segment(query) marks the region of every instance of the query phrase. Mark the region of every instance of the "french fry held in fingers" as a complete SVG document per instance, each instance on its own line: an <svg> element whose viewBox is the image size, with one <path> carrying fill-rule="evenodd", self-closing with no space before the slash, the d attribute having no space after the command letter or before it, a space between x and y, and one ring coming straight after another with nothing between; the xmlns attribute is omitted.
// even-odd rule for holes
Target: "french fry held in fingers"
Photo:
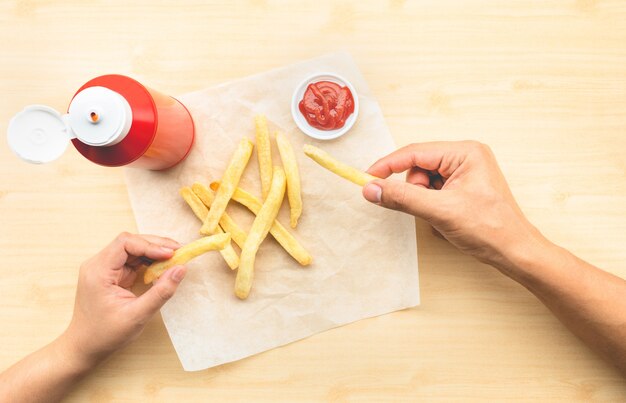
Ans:
<svg viewBox="0 0 626 403"><path fill-rule="evenodd" d="M270 229L270 233L283 248L288 253L300 264L304 266L311 264L313 259L311 255L278 220L274 220L272 227ZM246 207L254 214L258 214L262 206L261 202L258 198L241 188L237 188L233 194L232 200L236 201ZM219 189L220 182L214 182L209 186L214 190Z"/></svg>
<svg viewBox="0 0 626 403"><path fill-rule="evenodd" d="M144 283L148 284L159 278L165 271L174 266L187 263L190 260L212 250L220 250L226 247L230 241L230 234L224 233L201 238L181 247L175 251L173 256L169 259L152 263L146 270L144 274Z"/></svg>
<svg viewBox="0 0 626 403"><path fill-rule="evenodd" d="M273 170L272 183L268 194L264 202L253 223L241 253L240 265L237 274L235 284L235 293L238 298L243 299L247 298L251 289L254 273L254 265L256 254L261 244L266 237L279 211L285 193L286 185L285 173L281 167L276 166Z"/></svg>
<svg viewBox="0 0 626 403"><path fill-rule="evenodd" d="M257 115L255 118L255 133L261 186L263 199L266 198L270 188L272 180L273 170L271 154L271 143L265 115Z"/></svg>
<svg viewBox="0 0 626 403"><path fill-rule="evenodd" d="M211 234L215 231L220 219L223 214L230 199L234 191L237 186L252 153L253 145L246 137L239 144L232 157L225 171L222 179L222 183L209 209L209 212L205 220L201 229L202 233L206 233Z"/></svg>
<svg viewBox="0 0 626 403"><path fill-rule="evenodd" d="M179 190L179 192L182 197L190 207L198 219L203 222L208 213L208 209L196 194L188 187L184 187ZM239 264L239 257L229 241L224 249L221 249L220 252L230 269L235 270ZM217 233L224 233L224 231L219 225L217 228Z"/></svg>
<svg viewBox="0 0 626 403"><path fill-rule="evenodd" d="M299 171L294 151L290 143L285 134L281 132L277 132L275 136L277 145L286 175L288 200L290 207L290 225L292 228L296 228L298 220L302 212L302 208L301 185Z"/></svg>
<svg viewBox="0 0 626 403"><path fill-rule="evenodd" d="M305 154L323 167L336 174L360 186L362 186L377 178L373 176L337 160L332 157L327 153L313 146L307 144L302 148Z"/></svg>
<svg viewBox="0 0 626 403"><path fill-rule="evenodd" d="M229 215L225 211L219 221L219 225L225 232L229 232L233 241L242 249L248 234L240 227L239 227ZM199 183L194 183L191 188L192 191L196 197L204 206L210 206L215 198L214 191ZM208 235L207 233L202 235Z"/></svg>

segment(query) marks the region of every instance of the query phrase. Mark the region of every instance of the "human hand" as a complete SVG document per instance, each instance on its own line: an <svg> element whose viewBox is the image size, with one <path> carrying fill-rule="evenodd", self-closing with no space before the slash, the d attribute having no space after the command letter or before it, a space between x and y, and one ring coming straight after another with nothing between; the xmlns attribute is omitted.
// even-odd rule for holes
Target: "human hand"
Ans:
<svg viewBox="0 0 626 403"><path fill-rule="evenodd" d="M393 173L407 172L405 182L386 179L375 180L363 187L363 196L369 201L385 207L405 212L428 221L436 231L462 251L502 269L516 250L523 249L526 241L536 242L541 235L527 220L518 206L490 148L483 144L472 141L459 142L440 142L413 144L401 148L378 161L369 168L369 173L380 178L387 178Z"/></svg>
<svg viewBox="0 0 626 403"><path fill-rule="evenodd" d="M62 336L77 355L82 359L94 365L106 356L137 338L148 321L173 295L186 273L186 266L176 266L170 269L159 278L152 287L141 296L137 296L129 290L137 275L137 269L145 262L145 258L153 260L162 260L170 258L175 250L181 246L177 241L152 235L138 235L122 233L100 252L83 263L80 269L73 317L67 330Z"/></svg>

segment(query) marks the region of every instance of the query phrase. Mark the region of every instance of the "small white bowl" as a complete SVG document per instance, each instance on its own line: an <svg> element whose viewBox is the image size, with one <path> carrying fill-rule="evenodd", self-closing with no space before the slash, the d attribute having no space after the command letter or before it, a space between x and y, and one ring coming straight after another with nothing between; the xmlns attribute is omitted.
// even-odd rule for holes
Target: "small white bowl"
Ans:
<svg viewBox="0 0 626 403"><path fill-rule="evenodd" d="M299 129L307 135L318 140L329 140L337 138L343 135L351 129L358 117L359 111L359 102L358 95L351 83L342 77L332 73L320 73L311 76L301 82L296 88L293 94L292 99L291 110L292 116ZM299 103L302 99L309 84L321 81L328 81L336 83L342 86L346 86L350 91L354 100L354 112L347 118L343 127L333 130L322 130L315 128L310 125L302 114L299 109Z"/></svg>

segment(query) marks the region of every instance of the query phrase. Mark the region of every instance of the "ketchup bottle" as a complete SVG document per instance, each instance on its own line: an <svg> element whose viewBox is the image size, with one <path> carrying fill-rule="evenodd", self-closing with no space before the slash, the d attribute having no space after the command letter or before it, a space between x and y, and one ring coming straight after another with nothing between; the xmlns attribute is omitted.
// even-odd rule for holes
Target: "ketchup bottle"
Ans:
<svg viewBox="0 0 626 403"><path fill-rule="evenodd" d="M182 161L190 151L194 138L194 124L189 111L178 100L146 87L135 80L121 75L104 75L88 81L77 91L69 105L67 113L63 115L52 108L42 105L31 105L13 117L9 124L7 136L10 148L21 158L32 163L46 163L59 158L65 151L70 140L74 146L84 157L97 164L110 167L127 166L156 170L167 169Z"/></svg>

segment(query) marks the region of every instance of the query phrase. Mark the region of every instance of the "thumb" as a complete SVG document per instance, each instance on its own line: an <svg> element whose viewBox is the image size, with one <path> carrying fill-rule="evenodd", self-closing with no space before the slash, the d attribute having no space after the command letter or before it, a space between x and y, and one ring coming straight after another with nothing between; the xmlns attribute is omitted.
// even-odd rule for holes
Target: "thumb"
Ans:
<svg viewBox="0 0 626 403"><path fill-rule="evenodd" d="M186 275L187 270L185 266L179 265L171 268L164 273L154 284L151 288L142 295L138 297L135 303L140 315L149 317L155 314L175 293L180 283Z"/></svg>
<svg viewBox="0 0 626 403"><path fill-rule="evenodd" d="M405 182L390 180L377 179L365 185L362 192L365 199L373 203L388 208L404 212L423 219L428 220L434 216L438 206L436 190L428 189L422 186L412 184Z"/></svg>

